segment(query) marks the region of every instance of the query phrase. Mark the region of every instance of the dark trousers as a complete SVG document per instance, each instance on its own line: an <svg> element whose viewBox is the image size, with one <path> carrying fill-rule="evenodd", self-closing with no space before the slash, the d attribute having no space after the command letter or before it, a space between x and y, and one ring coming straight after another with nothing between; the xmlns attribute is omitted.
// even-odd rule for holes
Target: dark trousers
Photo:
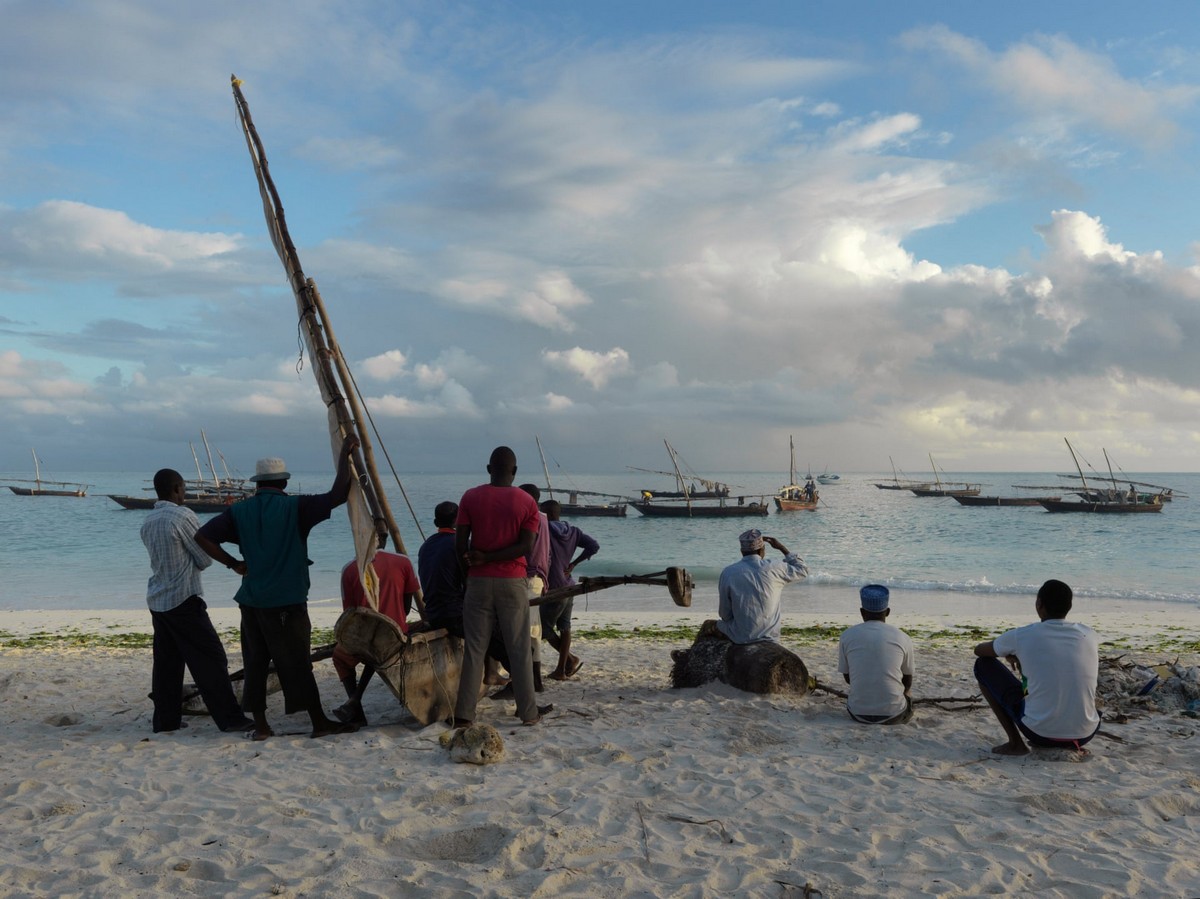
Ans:
<svg viewBox="0 0 1200 899"><path fill-rule="evenodd" d="M192 596L175 608L166 612L152 611L153 637L152 693L154 705L152 726L154 732L177 730L181 725L183 678L185 665L191 674L214 721L221 730L238 726L245 720L230 682L226 652L207 613L207 605L200 596Z"/></svg>
<svg viewBox="0 0 1200 899"><path fill-rule="evenodd" d="M975 659L974 672L981 689L986 690L1032 745L1045 748L1069 748L1079 750L1094 737L1095 732L1078 739L1057 739L1044 737L1034 732L1024 723L1025 695L1022 684L999 658L982 657Z"/></svg>
<svg viewBox="0 0 1200 899"><path fill-rule="evenodd" d="M241 606L241 637L245 678L242 707L248 713L262 713L266 711L267 679L272 661L284 694L286 714L319 708L320 698L311 663L311 625L306 602L282 607L264 608Z"/></svg>

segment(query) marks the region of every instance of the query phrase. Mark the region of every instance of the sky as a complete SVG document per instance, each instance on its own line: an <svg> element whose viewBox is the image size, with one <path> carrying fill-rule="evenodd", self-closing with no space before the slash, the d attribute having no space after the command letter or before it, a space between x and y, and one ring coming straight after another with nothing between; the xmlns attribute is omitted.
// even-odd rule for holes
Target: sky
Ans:
<svg viewBox="0 0 1200 899"><path fill-rule="evenodd" d="M0 0L0 470L27 471L33 447L49 472L186 469L201 432L243 474L262 456L282 455L296 471L331 467L324 413L307 356L300 356L295 305L270 239L228 81L237 74L267 153L301 263L324 297L334 331L388 452L401 472L481 471L493 446L512 445L525 471L538 468L535 433L563 472L668 467L665 438L695 471L786 471L790 436L800 465L818 471L927 471L930 453L945 471L1069 471L1065 438L1093 460L1104 450L1126 471L1196 471L1200 442L1200 213L1200 20L1190 3L655 2L286 2L166 4L141 0Z"/></svg>

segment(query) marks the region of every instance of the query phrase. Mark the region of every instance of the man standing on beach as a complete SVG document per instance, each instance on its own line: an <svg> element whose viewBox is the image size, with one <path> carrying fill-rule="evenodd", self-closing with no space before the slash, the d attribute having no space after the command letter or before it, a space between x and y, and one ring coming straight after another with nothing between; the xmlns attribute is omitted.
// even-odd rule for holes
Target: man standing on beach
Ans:
<svg viewBox="0 0 1200 899"><path fill-rule="evenodd" d="M781 638L781 593L786 584L807 577L808 570L801 558L791 552L776 538L763 535L759 529L751 529L738 536L743 559L723 569L719 581L719 619L715 624L716 630L734 643L747 644L766 641L779 643ZM783 560L769 561L765 560L765 548L768 544L783 554Z"/></svg>
<svg viewBox="0 0 1200 899"><path fill-rule="evenodd" d="M1089 626L1065 621L1074 601L1070 586L1059 580L1047 580L1038 591L1035 606L1039 622L1005 632L998 637L975 647L976 662L974 672L983 696L1006 733L1009 741L991 749L995 754L1015 756L1029 753L1025 740L1037 747L1082 750L1099 729L1100 721L1095 705L1099 658L1099 637ZM999 659L1003 657L1027 682L1027 690Z"/></svg>
<svg viewBox="0 0 1200 899"><path fill-rule="evenodd" d="M912 641L904 632L885 622L890 612L889 591L885 585L870 584L860 588L860 611L862 622L845 630L839 639L838 670L851 688L846 707L851 717L862 723L889 725L907 723L913 716L911 693L914 670Z"/></svg>
<svg viewBox="0 0 1200 899"><path fill-rule="evenodd" d="M351 481L348 460L360 443L355 435L348 435L342 444L336 478L329 493L295 496L284 493L290 476L282 459L276 457L259 459L252 480L258 485L254 496L237 503L204 525L195 537L200 546L217 561L236 570L241 566L244 581L234 598L241 608L241 636L245 681L242 706L255 717L254 739L265 740L274 734L266 719L267 675L273 661L285 696L285 714L305 710L310 718L313 738L355 731L358 726L334 721L325 716L311 662L311 624L307 607L309 585L307 537L313 526L329 518L333 509L347 502ZM245 559L240 562L221 548L222 543L238 543Z"/></svg>
<svg viewBox="0 0 1200 899"><path fill-rule="evenodd" d="M184 665L190 672L215 723L223 731L243 731L254 725L242 712L230 682L226 652L208 614L202 595L201 571L213 562L194 540L200 523L192 510L183 505L186 482L176 470L162 468L152 479L158 500L142 524L140 535L150 557L152 572L147 585L147 601L153 624L152 698L154 706L152 728L155 733L175 731L182 727L182 694Z"/></svg>
<svg viewBox="0 0 1200 899"><path fill-rule="evenodd" d="M421 588L411 562L407 556L379 549L373 557L372 562L378 581L378 612L393 620L404 634L409 631L407 617L413 605L420 602ZM361 703L366 688L376 671L372 666L349 653L342 645L338 643L333 650L332 661L337 675L347 694L348 702L332 711L338 720L363 726L367 724ZM343 610L370 606L360 575L357 560L351 560L343 569L340 580L340 587ZM356 669L359 664L363 665L362 678L356 680Z"/></svg>
<svg viewBox="0 0 1200 899"><path fill-rule="evenodd" d="M512 486L517 469L515 453L504 445L493 450L487 466L490 482L470 489L460 499L456 530L456 552L464 567L466 579L463 615L465 638L464 655L453 722L457 727L473 723L483 676L484 659L493 629L498 628L508 655L518 715L525 725L536 725L551 707L538 708L535 698L530 641L530 613L526 557L531 552L540 522L536 502L525 492Z"/></svg>
<svg viewBox="0 0 1200 899"><path fill-rule="evenodd" d="M573 570L578 565L595 555L600 546L596 540L575 526L561 520L561 504L555 500L549 500L542 504L542 509L548 520L550 541L549 590L575 585ZM564 680L575 675L582 666L581 660L570 652L571 642L571 621L573 609L573 596L539 605L543 636L559 654L557 666L548 676L556 680ZM580 553L571 559L578 547Z"/></svg>

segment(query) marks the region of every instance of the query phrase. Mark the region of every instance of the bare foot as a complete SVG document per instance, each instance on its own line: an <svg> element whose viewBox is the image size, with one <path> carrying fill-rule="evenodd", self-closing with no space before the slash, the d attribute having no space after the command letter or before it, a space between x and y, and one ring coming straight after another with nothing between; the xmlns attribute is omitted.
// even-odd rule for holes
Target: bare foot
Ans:
<svg viewBox="0 0 1200 899"><path fill-rule="evenodd" d="M1022 756L1028 754L1030 750L1024 743L1016 744L1009 742L992 748L992 753L1004 756Z"/></svg>
<svg viewBox="0 0 1200 899"><path fill-rule="evenodd" d="M562 669L557 668L546 676L550 679L553 679L559 681L566 680L568 676Z"/></svg>
<svg viewBox="0 0 1200 899"><path fill-rule="evenodd" d="M504 686L510 683L510 679L496 674L498 675L485 675L483 683L489 686Z"/></svg>
<svg viewBox="0 0 1200 899"><path fill-rule="evenodd" d="M269 738L274 736L275 732L269 727L263 728L255 727L245 731L244 736L246 739L257 742L265 741Z"/></svg>

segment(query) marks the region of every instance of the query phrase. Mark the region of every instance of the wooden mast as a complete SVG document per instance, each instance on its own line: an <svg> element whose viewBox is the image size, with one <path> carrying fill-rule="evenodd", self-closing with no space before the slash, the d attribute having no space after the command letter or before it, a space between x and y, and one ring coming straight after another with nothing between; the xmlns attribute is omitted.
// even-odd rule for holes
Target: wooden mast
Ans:
<svg viewBox="0 0 1200 899"><path fill-rule="evenodd" d="M674 451L670 444L664 438L664 443L671 458L678 482L681 486L681 489L684 493L687 505L689 516L692 517L692 508L691 491L684 483Z"/></svg>
<svg viewBox="0 0 1200 899"><path fill-rule="evenodd" d="M1083 473L1077 457L1067 438L1063 438L1072 456L1072 458L1076 465L1085 493L1086 494L1090 494L1090 489L1087 484L1086 478Z"/></svg>
<svg viewBox="0 0 1200 899"><path fill-rule="evenodd" d="M549 476L547 463L540 440L539 436L535 434L535 442L537 446L541 460L546 481L547 491L550 499L554 499L553 490Z"/></svg>
<svg viewBox="0 0 1200 899"><path fill-rule="evenodd" d="M242 128L255 171L270 237L283 265L296 301L298 315L322 398L327 408L332 452L336 459L343 435L357 434L361 449L350 458L353 480L349 503L349 511L361 578L372 606L377 606L377 578L370 563L376 550L390 534L397 551L405 552L404 544L382 488L364 418L352 387L353 382L330 326L328 315L314 281L305 276L287 227L283 205L271 176L263 144L256 130L237 76L231 76L231 84Z"/></svg>

